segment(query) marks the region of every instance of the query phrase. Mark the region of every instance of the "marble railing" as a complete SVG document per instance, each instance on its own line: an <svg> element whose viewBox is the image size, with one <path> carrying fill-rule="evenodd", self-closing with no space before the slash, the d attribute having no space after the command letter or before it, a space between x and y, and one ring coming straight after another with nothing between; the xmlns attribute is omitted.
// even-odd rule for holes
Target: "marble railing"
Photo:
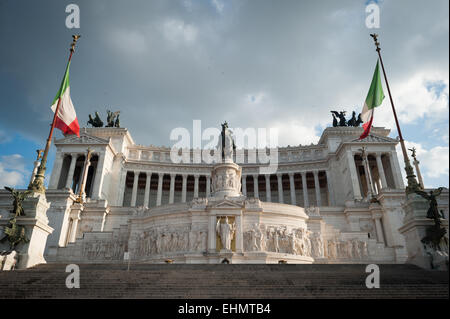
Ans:
<svg viewBox="0 0 450 319"><path fill-rule="evenodd" d="M304 147L292 147L278 149L278 163L285 163L306 162L322 160L326 159L328 152L325 147L314 145L316 146ZM163 148L153 149L138 147L129 147L127 157L129 160L133 160L163 163L171 163L170 152L170 148ZM235 162L241 164L254 164L253 159L254 157L256 160L256 164L266 164L259 161L256 150L244 150L244 162L239 162L235 157ZM190 150L190 163L194 163L194 151Z"/></svg>

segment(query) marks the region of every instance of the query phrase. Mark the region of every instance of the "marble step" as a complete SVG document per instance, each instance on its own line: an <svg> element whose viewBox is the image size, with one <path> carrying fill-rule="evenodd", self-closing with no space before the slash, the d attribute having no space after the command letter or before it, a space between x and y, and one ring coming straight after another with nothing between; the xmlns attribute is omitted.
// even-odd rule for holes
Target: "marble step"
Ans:
<svg viewBox="0 0 450 319"><path fill-rule="evenodd" d="M132 264L128 272L126 264L79 264L81 289L67 289L64 282L69 273L65 272L66 264L43 264L30 269L7 272L0 272L0 298L220 298L249 298L253 299L280 298L448 298L448 272L427 271L412 265L380 265L381 289L367 289L365 285L365 265L219 265L145 264Z"/></svg>

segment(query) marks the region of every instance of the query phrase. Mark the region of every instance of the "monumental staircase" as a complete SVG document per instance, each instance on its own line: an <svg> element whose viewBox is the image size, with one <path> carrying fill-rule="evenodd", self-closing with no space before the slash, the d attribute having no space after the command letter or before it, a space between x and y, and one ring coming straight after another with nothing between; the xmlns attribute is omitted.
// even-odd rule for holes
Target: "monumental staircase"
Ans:
<svg viewBox="0 0 450 319"><path fill-rule="evenodd" d="M80 288L68 289L65 284L68 273L65 272L67 264L58 263L40 264L30 269L0 272L0 298L177 298L215 298L264 299L321 298L448 298L449 289L448 282L449 272L425 270L414 265L400 264L380 264L380 288L368 289L364 283L369 274L365 272L366 265L348 264L312 264L308 265L280 264L246 264L242 265L230 264L131 264L129 271L127 263L101 264L80 264Z"/></svg>

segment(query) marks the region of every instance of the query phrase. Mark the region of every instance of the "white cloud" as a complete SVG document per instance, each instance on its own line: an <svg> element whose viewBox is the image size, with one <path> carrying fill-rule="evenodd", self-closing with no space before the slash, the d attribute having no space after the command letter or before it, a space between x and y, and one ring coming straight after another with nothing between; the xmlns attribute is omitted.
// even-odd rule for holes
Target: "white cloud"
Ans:
<svg viewBox="0 0 450 319"><path fill-rule="evenodd" d="M266 100L267 94L263 92L258 92L254 93L248 93L245 99L246 103L251 105L254 104L258 104L262 103L265 98Z"/></svg>
<svg viewBox="0 0 450 319"><path fill-rule="evenodd" d="M0 187L8 186L13 187L24 185L26 169L25 168L25 163L24 159L21 155L17 154L11 155L5 155L0 157Z"/></svg>
<svg viewBox="0 0 450 319"><path fill-rule="evenodd" d="M110 32L109 40L112 45L117 49L125 53L142 54L148 51L148 37L143 33L138 30L133 30L121 29L117 28L114 32Z"/></svg>
<svg viewBox="0 0 450 319"><path fill-rule="evenodd" d="M193 25L187 24L183 21L178 19L168 19L164 21L162 27L162 31L165 38L171 43L175 45L182 44L190 44L196 41L198 32L197 28Z"/></svg>
<svg viewBox="0 0 450 319"><path fill-rule="evenodd" d="M222 13L222 12L224 8L224 3L222 1L218 0L213 0L211 1L213 5L217 11L218 13Z"/></svg>
<svg viewBox="0 0 450 319"><path fill-rule="evenodd" d="M288 145L293 146L297 146L300 144L304 145L308 145L312 143L317 143L320 137L312 125L308 125L299 121L295 120L284 122L274 122L269 125L269 127L277 128L279 133L278 140L280 145L287 146Z"/></svg>
<svg viewBox="0 0 450 319"><path fill-rule="evenodd" d="M419 166L422 176L424 180L425 187L430 187L429 181L427 184L427 177L433 179L443 177L448 179L449 169L449 146L437 146L430 149L426 149L422 144L414 142L405 141L406 148L410 149L414 147L416 148L416 155L417 159L420 163ZM400 168L404 166L403 163L404 161L400 143L397 146L397 152L400 164ZM412 166L413 164L412 159L409 149L408 154ZM406 175L404 169L402 169L402 174L404 179L406 179Z"/></svg>
<svg viewBox="0 0 450 319"><path fill-rule="evenodd" d="M449 88L448 73L436 71L428 70L419 72L404 81L399 81L393 84L391 89L396 88L393 92L394 103L399 121L403 124L410 124L427 116L427 123L448 119L449 103ZM382 126L391 127L395 127L392 111L388 94L386 87L384 85L385 97L382 107L378 108L374 120L376 127L377 123ZM442 92L437 92L435 85L443 86Z"/></svg>

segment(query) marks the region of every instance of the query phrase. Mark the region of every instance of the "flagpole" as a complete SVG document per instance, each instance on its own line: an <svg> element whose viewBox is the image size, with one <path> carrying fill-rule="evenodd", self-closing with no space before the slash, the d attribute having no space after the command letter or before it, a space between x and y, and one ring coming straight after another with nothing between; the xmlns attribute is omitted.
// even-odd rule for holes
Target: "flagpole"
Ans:
<svg viewBox="0 0 450 319"><path fill-rule="evenodd" d="M411 165L407 154L405 145L404 141L397 116L387 77L386 74L383 62L380 51L381 51L378 40L378 34L369 34L374 40L376 48L382 68L383 73L391 104L400 140L405 166L406 175L408 184L406 188L406 194L413 193L420 188L420 186L416 180L413 169Z"/></svg>
<svg viewBox="0 0 450 319"><path fill-rule="evenodd" d="M57 105L55 110L54 115L46 145L41 161L41 162L33 182L27 189L40 193L45 193L44 179L45 175L46 165L47 158L51 143L52 137L56 122L56 120L59 110L61 102L61 97L59 97ZM70 49L70 53L68 63L70 62L74 51L75 51L75 46L77 41L80 37L80 35L72 35L73 39Z"/></svg>

